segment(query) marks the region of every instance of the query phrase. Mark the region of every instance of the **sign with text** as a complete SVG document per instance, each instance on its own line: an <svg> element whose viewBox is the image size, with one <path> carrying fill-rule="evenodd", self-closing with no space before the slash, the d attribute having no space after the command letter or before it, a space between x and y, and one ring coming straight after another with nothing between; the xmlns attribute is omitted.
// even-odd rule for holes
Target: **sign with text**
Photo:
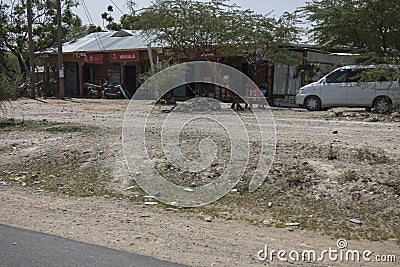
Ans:
<svg viewBox="0 0 400 267"><path fill-rule="evenodd" d="M110 62L138 62L139 60L139 51L136 50L134 51L113 52L110 52Z"/></svg>
<svg viewBox="0 0 400 267"><path fill-rule="evenodd" d="M93 64L103 64L103 54L86 54L86 55L83 60L84 63Z"/></svg>

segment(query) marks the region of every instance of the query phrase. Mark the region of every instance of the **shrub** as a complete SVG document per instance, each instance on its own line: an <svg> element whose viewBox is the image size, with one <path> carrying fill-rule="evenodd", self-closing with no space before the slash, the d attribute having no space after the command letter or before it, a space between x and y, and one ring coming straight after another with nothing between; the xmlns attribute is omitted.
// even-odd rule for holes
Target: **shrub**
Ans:
<svg viewBox="0 0 400 267"><path fill-rule="evenodd" d="M13 78L3 73L0 73L0 109L3 114L6 110L5 108L6 103L12 100L16 99L17 95L18 97L20 83L21 81L21 77L17 75L16 74Z"/></svg>

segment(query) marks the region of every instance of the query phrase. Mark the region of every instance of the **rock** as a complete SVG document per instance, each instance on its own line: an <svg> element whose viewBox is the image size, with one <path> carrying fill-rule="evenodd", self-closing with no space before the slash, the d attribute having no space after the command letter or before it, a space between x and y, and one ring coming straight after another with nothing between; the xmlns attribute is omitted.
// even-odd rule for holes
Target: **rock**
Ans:
<svg viewBox="0 0 400 267"><path fill-rule="evenodd" d="M273 204L273 203L270 202L266 205L270 208L272 208Z"/></svg>
<svg viewBox="0 0 400 267"><path fill-rule="evenodd" d="M270 225L271 224L270 220L264 220L263 223L265 225Z"/></svg>
<svg viewBox="0 0 400 267"><path fill-rule="evenodd" d="M361 199L362 195L360 192L354 192L353 194L352 192L351 199L354 201L359 201Z"/></svg>
<svg viewBox="0 0 400 267"><path fill-rule="evenodd" d="M144 202L144 205L156 205L159 203L157 202Z"/></svg>
<svg viewBox="0 0 400 267"><path fill-rule="evenodd" d="M362 223L360 220L356 219L349 219L349 221L355 224L361 225Z"/></svg>
<svg viewBox="0 0 400 267"><path fill-rule="evenodd" d="M221 110L221 104L217 101L213 99L207 98L196 98L191 100L181 103L176 107L175 107L174 111L181 112L203 112L210 111Z"/></svg>
<svg viewBox="0 0 400 267"><path fill-rule="evenodd" d="M286 223L286 226L298 226L301 224L296 222L294 223Z"/></svg>
<svg viewBox="0 0 400 267"><path fill-rule="evenodd" d="M194 190L190 188L185 188L184 191L189 192L194 192Z"/></svg>
<svg viewBox="0 0 400 267"><path fill-rule="evenodd" d="M400 113L396 112L392 113L391 117L392 119L396 119L400 118Z"/></svg>
<svg viewBox="0 0 400 267"><path fill-rule="evenodd" d="M371 117L373 118L369 118L365 121L370 122L379 122L379 119L376 117Z"/></svg>
<svg viewBox="0 0 400 267"><path fill-rule="evenodd" d="M334 132L333 130L333 134L336 134L334 135L338 134L338 132L336 129Z"/></svg>
<svg viewBox="0 0 400 267"><path fill-rule="evenodd" d="M173 211L178 211L178 209L174 208L167 208L164 210Z"/></svg>
<svg viewBox="0 0 400 267"><path fill-rule="evenodd" d="M205 221L208 222L212 222L212 217L205 217Z"/></svg>

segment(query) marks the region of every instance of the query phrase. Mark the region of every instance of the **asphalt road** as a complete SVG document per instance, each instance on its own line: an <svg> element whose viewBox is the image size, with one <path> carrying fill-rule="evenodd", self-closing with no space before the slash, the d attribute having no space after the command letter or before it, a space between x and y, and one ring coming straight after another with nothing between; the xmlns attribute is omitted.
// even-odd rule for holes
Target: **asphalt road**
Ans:
<svg viewBox="0 0 400 267"><path fill-rule="evenodd" d="M148 257L89 244L66 239L55 236L32 231L25 230L0 224L0 267L14 267L21 266L38 267L55 266L59 267L86 266L121 266L144 267L175 267L184 266Z"/></svg>

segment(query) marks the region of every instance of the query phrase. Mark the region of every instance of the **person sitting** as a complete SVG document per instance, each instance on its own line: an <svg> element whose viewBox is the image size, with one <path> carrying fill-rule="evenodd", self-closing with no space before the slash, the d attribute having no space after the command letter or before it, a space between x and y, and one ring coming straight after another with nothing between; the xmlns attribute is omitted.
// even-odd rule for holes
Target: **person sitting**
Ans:
<svg viewBox="0 0 400 267"><path fill-rule="evenodd" d="M243 111L244 109L240 104L240 99L239 97L235 92L231 91L230 92L232 104L231 105L231 109L236 110L238 110Z"/></svg>

